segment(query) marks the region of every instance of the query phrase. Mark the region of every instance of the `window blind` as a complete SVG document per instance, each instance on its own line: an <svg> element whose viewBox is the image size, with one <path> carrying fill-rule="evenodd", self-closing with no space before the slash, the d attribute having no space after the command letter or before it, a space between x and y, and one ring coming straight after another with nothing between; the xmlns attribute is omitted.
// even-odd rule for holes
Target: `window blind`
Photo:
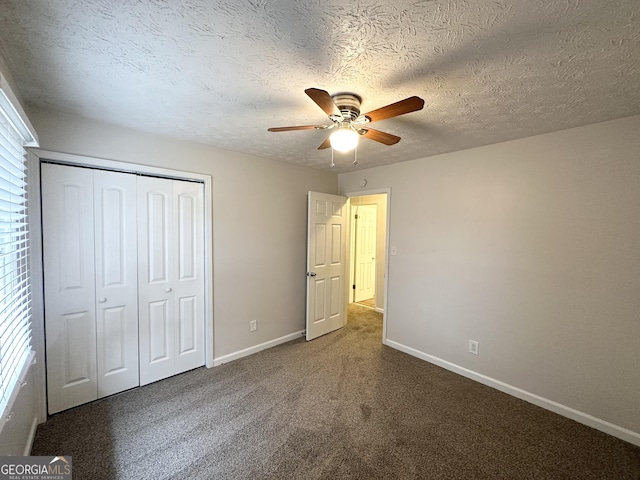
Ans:
<svg viewBox="0 0 640 480"><path fill-rule="evenodd" d="M10 120L6 111L0 106L0 412L4 412L14 390L18 387L17 383L31 351L31 297L29 273L29 240L27 218L27 174L23 136L18 131Z"/></svg>

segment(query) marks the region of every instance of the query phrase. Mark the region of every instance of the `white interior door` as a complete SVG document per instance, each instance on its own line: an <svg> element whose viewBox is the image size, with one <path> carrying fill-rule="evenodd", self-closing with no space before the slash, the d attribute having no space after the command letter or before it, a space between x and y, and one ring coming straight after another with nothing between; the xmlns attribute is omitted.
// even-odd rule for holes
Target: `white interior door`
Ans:
<svg viewBox="0 0 640 480"><path fill-rule="evenodd" d="M93 195L93 170L58 165L42 164L42 222L43 231L46 351L48 403L49 413L54 413L97 399L97 387L94 244Z"/></svg>
<svg viewBox="0 0 640 480"><path fill-rule="evenodd" d="M344 326L346 319L346 304L344 300L346 267L346 197L314 192L309 192L308 199L307 291L306 339L311 340Z"/></svg>
<svg viewBox="0 0 640 480"><path fill-rule="evenodd" d="M377 205L373 204L371 205L363 205L356 207L356 216L355 259L355 301L357 302L373 298L375 294L376 272L375 268L376 264Z"/></svg>
<svg viewBox="0 0 640 480"><path fill-rule="evenodd" d="M139 267L138 280L139 290L140 384L144 385L204 365L204 251L203 184L148 177L138 177L138 216L139 220L138 243Z"/></svg>
<svg viewBox="0 0 640 480"><path fill-rule="evenodd" d="M138 352L138 316L137 275L136 176L131 174L94 170L95 261L96 274L95 279L97 303L96 313L97 343L98 399L139 385Z"/></svg>
<svg viewBox="0 0 640 480"><path fill-rule="evenodd" d="M172 241L171 226L173 202L173 180L148 177L137 177L138 195L138 268L139 322L140 384L144 385L172 375L174 371L173 337L174 331L172 317L174 298L172 290L172 279L174 275L174 256L171 251L170 241Z"/></svg>
<svg viewBox="0 0 640 480"><path fill-rule="evenodd" d="M204 330L204 215L203 207L204 197L204 185L200 183L181 181L173 181L174 204L173 215L173 248L175 271L174 287L175 349L175 373L181 373L201 366L205 364Z"/></svg>
<svg viewBox="0 0 640 480"><path fill-rule="evenodd" d="M199 183L147 177L60 165L42 164L42 183L48 400L50 414L109 395L198 367L205 364L204 319L204 186Z"/></svg>

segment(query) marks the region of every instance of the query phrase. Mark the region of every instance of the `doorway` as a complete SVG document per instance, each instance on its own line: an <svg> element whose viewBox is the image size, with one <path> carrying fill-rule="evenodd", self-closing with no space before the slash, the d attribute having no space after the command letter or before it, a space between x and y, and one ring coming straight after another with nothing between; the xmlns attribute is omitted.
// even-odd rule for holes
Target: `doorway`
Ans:
<svg viewBox="0 0 640 480"><path fill-rule="evenodd" d="M357 229L352 227L351 218L357 210L368 205L375 205L375 219L365 224L375 223L375 255L369 255L373 260L370 295L371 309L382 316L382 343L386 345L386 307L388 300L387 274L388 264L387 247L389 239L389 221L390 187L362 192L354 192L338 195L310 191L307 200L308 215L307 250L307 264L306 327L305 331L306 339L310 340L343 327L348 323L348 311L351 307L358 308L369 308L354 304L353 281L349 282L348 278L353 279L355 275L353 267L356 256L352 251L355 247L355 233Z"/></svg>
<svg viewBox="0 0 640 480"><path fill-rule="evenodd" d="M351 267L352 301L375 309L376 274L377 216L377 204L361 204L357 203L352 206L351 227L352 236L351 240L352 262Z"/></svg>
<svg viewBox="0 0 640 480"><path fill-rule="evenodd" d="M386 337L386 326L385 315L387 298L386 291L386 274L388 262L387 255L388 233L388 216L389 190L383 189L378 191L346 193L349 198L349 282L348 304L355 303L383 314L383 344Z"/></svg>

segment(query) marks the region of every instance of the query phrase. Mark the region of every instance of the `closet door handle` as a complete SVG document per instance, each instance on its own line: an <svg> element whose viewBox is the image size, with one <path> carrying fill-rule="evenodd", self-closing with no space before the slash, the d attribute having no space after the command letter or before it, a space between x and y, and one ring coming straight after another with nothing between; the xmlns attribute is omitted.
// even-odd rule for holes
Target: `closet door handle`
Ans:
<svg viewBox="0 0 640 480"><path fill-rule="evenodd" d="M107 300L108 299L103 297L99 299L98 302L101 303L105 303Z"/></svg>
<svg viewBox="0 0 640 480"><path fill-rule="evenodd" d="M170 293L172 290L171 288L166 288L165 291L166 293Z"/></svg>

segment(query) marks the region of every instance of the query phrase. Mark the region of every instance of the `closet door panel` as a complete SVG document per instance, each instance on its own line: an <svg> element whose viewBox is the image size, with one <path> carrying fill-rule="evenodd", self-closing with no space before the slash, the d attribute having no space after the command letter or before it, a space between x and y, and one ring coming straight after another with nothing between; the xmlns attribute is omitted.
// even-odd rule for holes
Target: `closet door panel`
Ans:
<svg viewBox="0 0 640 480"><path fill-rule="evenodd" d="M121 390L117 390L106 393L105 388L104 381L110 379L116 375L124 373L131 368L128 361L127 354L127 339L126 335L127 311L126 305L108 308L101 308L97 316L101 317L98 324L99 338L98 342L99 360L98 364L99 378L99 396L104 396L132 387L124 386ZM137 367L137 357L135 366Z"/></svg>
<svg viewBox="0 0 640 480"><path fill-rule="evenodd" d="M170 343L172 339L172 333L170 327L170 314L169 302L166 300L149 302L148 319L148 329L149 333L147 342L149 351L148 362L151 365L170 361L172 357L171 353L172 349Z"/></svg>
<svg viewBox="0 0 640 480"><path fill-rule="evenodd" d="M62 334L58 337L63 341L58 344L54 344L54 348L60 348L63 361L63 367L60 372L63 378L61 384L63 389L71 390L77 387L87 387L96 383L92 380L94 376L95 360L92 348L87 348L88 343L94 342L92 329L86 327L92 320L90 311L86 310L73 313L62 314L55 323L60 323L57 327ZM94 399L93 386L89 398Z"/></svg>
<svg viewBox="0 0 640 480"><path fill-rule="evenodd" d="M178 342L177 346L178 350L178 356L183 356L197 351L198 344L197 331L197 316L198 312L197 303L198 299L193 296L189 297L183 297L179 299L178 312L179 325L178 326Z"/></svg>
<svg viewBox="0 0 640 480"><path fill-rule="evenodd" d="M176 318L175 332L176 366L175 373L179 373L205 365L204 342L204 224L203 208L204 186L199 183L180 181L174 181L173 188L175 205L173 214L174 254L177 275L175 280Z"/></svg>
<svg viewBox="0 0 640 480"><path fill-rule="evenodd" d="M173 375L175 358L174 347L174 297L171 279L174 275L174 256L171 252L172 235L171 228L173 205L173 180L148 177L137 177L138 201L138 273L140 360L140 384L144 385Z"/></svg>
<svg viewBox="0 0 640 480"><path fill-rule="evenodd" d="M97 389L94 244L93 206L93 171L60 165L42 164L42 224L44 259L45 323L48 403L49 413L54 413L97 399Z"/></svg>
<svg viewBox="0 0 640 480"><path fill-rule="evenodd" d="M138 352L138 295L137 268L136 177L131 174L95 170L94 175L94 212L95 224L97 323L98 397L104 397L139 385Z"/></svg>

